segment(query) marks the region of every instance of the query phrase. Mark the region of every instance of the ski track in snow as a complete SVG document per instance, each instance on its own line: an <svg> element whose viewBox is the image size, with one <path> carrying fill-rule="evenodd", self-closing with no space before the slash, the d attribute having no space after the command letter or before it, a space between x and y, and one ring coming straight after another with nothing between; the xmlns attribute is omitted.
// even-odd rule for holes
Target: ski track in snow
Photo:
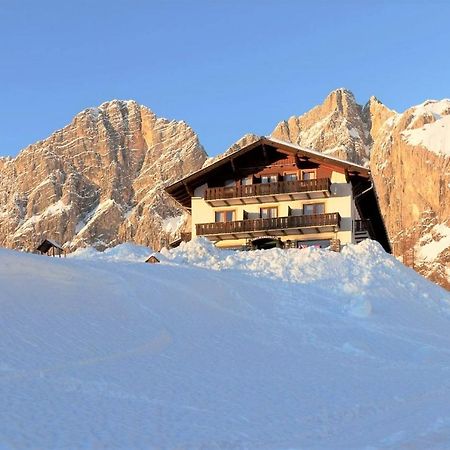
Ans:
<svg viewBox="0 0 450 450"><path fill-rule="evenodd" d="M450 437L450 295L383 253L378 244L367 242L338 255L322 250L304 250L280 255L278 251L243 253L219 252L202 240L161 255L162 264L142 264L148 250L128 244L101 254L86 249L67 259L49 258L0 249L0 448L72 449L111 448L135 449L172 448L195 449L271 449L448 448ZM354 267L359 257L362 267Z"/></svg>

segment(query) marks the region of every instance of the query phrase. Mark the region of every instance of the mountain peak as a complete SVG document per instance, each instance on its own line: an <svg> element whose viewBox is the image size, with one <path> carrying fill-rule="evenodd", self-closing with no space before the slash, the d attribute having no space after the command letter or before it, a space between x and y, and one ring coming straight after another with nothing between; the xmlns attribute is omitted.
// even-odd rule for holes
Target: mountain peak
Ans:
<svg viewBox="0 0 450 450"><path fill-rule="evenodd" d="M342 113L347 113L347 111L353 108L357 105L354 95L352 92L344 88L339 88L334 90L328 95L322 105L327 109L332 110L336 110Z"/></svg>
<svg viewBox="0 0 450 450"><path fill-rule="evenodd" d="M342 100L344 99L351 102L356 103L355 97L353 93L349 90L345 88L339 88L330 92L327 97L325 101L329 99L337 99Z"/></svg>
<svg viewBox="0 0 450 450"><path fill-rule="evenodd" d="M372 95L369 99L367 103L370 104L383 104L376 96Z"/></svg>

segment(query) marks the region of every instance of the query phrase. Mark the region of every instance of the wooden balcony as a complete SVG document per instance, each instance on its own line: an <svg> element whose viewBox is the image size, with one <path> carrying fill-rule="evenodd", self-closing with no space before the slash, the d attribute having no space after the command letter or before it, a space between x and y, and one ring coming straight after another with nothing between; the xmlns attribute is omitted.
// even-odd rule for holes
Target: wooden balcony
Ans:
<svg viewBox="0 0 450 450"><path fill-rule="evenodd" d="M207 188L205 192L205 200L212 206L227 206L257 203L276 202L289 200L318 199L330 196L330 188L331 182L329 178L323 178L319 179L285 181L273 183L264 183L226 187Z"/></svg>
<svg viewBox="0 0 450 450"><path fill-rule="evenodd" d="M339 229L341 219L339 213L329 213L325 214L293 216L263 219L253 219L236 221L196 224L196 234L199 236L204 236L214 241L229 239L246 239L269 235L270 236L283 236L305 234L333 232Z"/></svg>
<svg viewBox="0 0 450 450"><path fill-rule="evenodd" d="M354 220L354 225L353 227L355 242L358 243L365 239L375 239L375 234L371 222L368 218L364 220Z"/></svg>

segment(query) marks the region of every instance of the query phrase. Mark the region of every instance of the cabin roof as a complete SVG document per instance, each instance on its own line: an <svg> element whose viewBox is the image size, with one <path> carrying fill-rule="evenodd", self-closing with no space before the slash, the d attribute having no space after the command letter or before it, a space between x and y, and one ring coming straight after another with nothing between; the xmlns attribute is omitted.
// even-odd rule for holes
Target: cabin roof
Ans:
<svg viewBox="0 0 450 450"><path fill-rule="evenodd" d="M36 250L43 253L47 253L49 249L53 247L63 251L63 249L61 245L49 239L44 239L41 243L37 248Z"/></svg>
<svg viewBox="0 0 450 450"><path fill-rule="evenodd" d="M145 261L146 263L153 262L158 262L159 264L160 260L156 255L158 254L154 253L150 255Z"/></svg>
<svg viewBox="0 0 450 450"><path fill-rule="evenodd" d="M370 172L366 167L323 154L321 152L309 149L271 137L262 136L260 139L232 153L226 155L212 163L166 187L165 190L183 206L189 208L194 189L199 186L205 183L212 174L214 172L231 162L236 158L252 151L257 151L258 147L265 145L296 155L300 157L305 157L312 161L320 163L331 163L341 167L348 172L369 180Z"/></svg>

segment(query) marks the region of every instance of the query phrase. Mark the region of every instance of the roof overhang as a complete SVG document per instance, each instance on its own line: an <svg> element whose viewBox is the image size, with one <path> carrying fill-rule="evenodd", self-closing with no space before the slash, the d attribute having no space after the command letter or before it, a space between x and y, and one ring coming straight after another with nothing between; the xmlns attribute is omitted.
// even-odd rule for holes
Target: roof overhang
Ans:
<svg viewBox="0 0 450 450"><path fill-rule="evenodd" d="M229 163L232 171L235 159L256 150L257 148L267 146L278 150L285 153L294 155L301 159L320 164L330 164L341 167L346 174L348 179L356 177L357 178L369 179L370 173L368 168L346 161L326 155L320 152L304 148L291 143L268 137L261 137L260 139L238 150L219 159L213 163L201 169L170 185L165 188L166 192L185 208L190 208L195 189L207 182L207 181L217 169L221 169Z"/></svg>

